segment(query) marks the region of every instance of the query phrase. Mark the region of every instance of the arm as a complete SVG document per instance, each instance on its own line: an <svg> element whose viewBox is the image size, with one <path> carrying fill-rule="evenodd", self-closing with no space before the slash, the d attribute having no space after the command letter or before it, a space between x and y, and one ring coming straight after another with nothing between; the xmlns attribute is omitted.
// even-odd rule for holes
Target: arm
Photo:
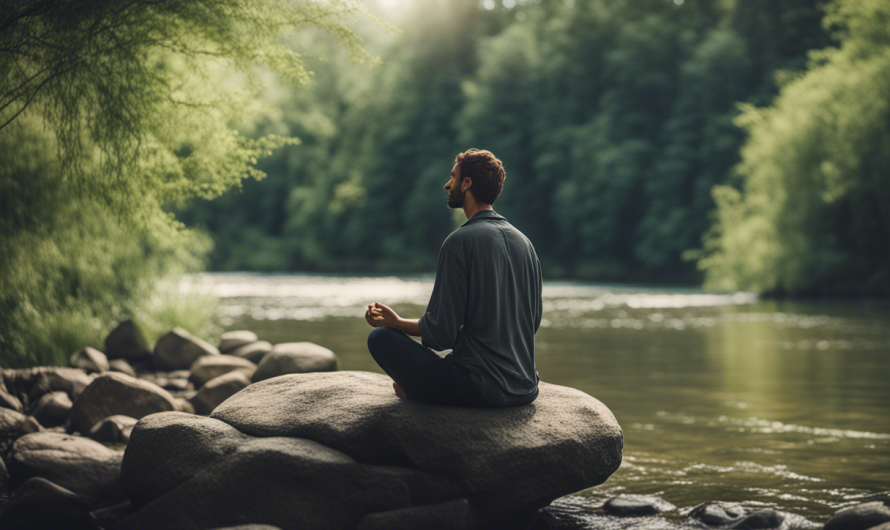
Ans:
<svg viewBox="0 0 890 530"><path fill-rule="evenodd" d="M418 321L418 325L423 345L439 351L453 348L457 340L460 329L464 323L468 294L468 285L466 268L459 256L443 246L440 252L436 278L431 298L426 311Z"/></svg>

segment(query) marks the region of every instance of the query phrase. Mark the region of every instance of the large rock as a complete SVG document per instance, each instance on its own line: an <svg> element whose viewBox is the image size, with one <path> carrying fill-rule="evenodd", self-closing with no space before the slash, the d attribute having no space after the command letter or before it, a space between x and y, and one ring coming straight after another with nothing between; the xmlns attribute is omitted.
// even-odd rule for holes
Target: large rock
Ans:
<svg viewBox="0 0 890 530"><path fill-rule="evenodd" d="M18 489L9 504L0 513L0 528L7 530L99 530L90 517L89 506L80 496L69 490L40 477L35 477L24 482Z"/></svg>
<svg viewBox="0 0 890 530"><path fill-rule="evenodd" d="M255 364L259 364L264 356L273 349L272 344L266 341L257 341L237 348L227 353L230 355L248 360Z"/></svg>
<svg viewBox="0 0 890 530"><path fill-rule="evenodd" d="M36 420L44 427L52 427L64 424L68 417L70 409L72 408L72 403L67 393L60 391L55 391L43 395L36 404L32 413Z"/></svg>
<svg viewBox="0 0 890 530"><path fill-rule="evenodd" d="M207 382L219 376L236 370L241 371L249 380L258 367L254 363L246 359L230 355L208 355L200 357L192 364L189 379L196 389L200 389Z"/></svg>
<svg viewBox="0 0 890 530"><path fill-rule="evenodd" d="M77 494L92 506L123 499L123 491L120 484L120 467L123 453L112 450L97 442L83 437L51 432L37 432L20 437L14 444L7 460L9 470L14 488L32 477L44 478Z"/></svg>
<svg viewBox="0 0 890 530"><path fill-rule="evenodd" d="M444 503L431 505L415 506L387 512L367 514L362 518L355 530L384 530L409 529L465 530L471 526L472 515L469 504L466 499L458 499Z"/></svg>
<svg viewBox="0 0 890 530"><path fill-rule="evenodd" d="M824 526L824 530L868 530L874 527L890 521L890 498L861 504L838 511Z"/></svg>
<svg viewBox="0 0 890 530"><path fill-rule="evenodd" d="M73 367L95 372L109 371L109 361L104 353L94 348L87 346L72 354L69 364Z"/></svg>
<svg viewBox="0 0 890 530"><path fill-rule="evenodd" d="M248 435L307 438L342 452L360 462L412 467L442 476L456 483L472 505L494 521L522 510L534 510L548 505L555 498L603 483L621 464L624 436L612 413L596 399L578 390L540 382L538 399L529 405L506 408L474 408L433 406L395 397L389 376L361 371L288 375L252 384L216 408L210 417L226 422Z"/></svg>
<svg viewBox="0 0 890 530"><path fill-rule="evenodd" d="M98 442L114 444L121 443L127 443L132 430L137 422L135 418L123 415L115 415L108 417L94 425L89 433L89 437Z"/></svg>
<svg viewBox="0 0 890 530"><path fill-rule="evenodd" d="M244 373L236 370L219 376L207 382L190 401L196 414L207 415L211 413L216 407L227 399L252 384Z"/></svg>
<svg viewBox="0 0 890 530"><path fill-rule="evenodd" d="M263 356L253 377L254 383L278 376L288 374L295 374L311 372L321 372L336 371L338 367L338 361L336 356L331 350L310 342L297 342L293 343L284 343L275 345L270 352Z"/></svg>
<svg viewBox="0 0 890 530"><path fill-rule="evenodd" d="M19 438L30 433L42 431L41 425L32 417L10 409L0 408L0 459L5 458L15 441Z"/></svg>
<svg viewBox="0 0 890 530"><path fill-rule="evenodd" d="M141 331L132 320L128 320L121 323L109 333L104 342L106 356L110 359L120 358L131 359L136 359L150 354L151 353L146 340Z"/></svg>
<svg viewBox="0 0 890 530"><path fill-rule="evenodd" d="M205 355L219 355L219 351L216 347L193 335L184 329L175 326L171 331L159 339L155 346L152 357L154 365L157 369L167 371L189 369L194 361L199 357Z"/></svg>
<svg viewBox="0 0 890 530"><path fill-rule="evenodd" d="M148 416L139 421L133 431L123 462L122 479L128 496L140 510L117 527L121 530L155 529L159 528L196 529L224 527L249 522L276 526L283 529L310 528L340 529L353 528L365 513L389 511L408 506L411 500L406 485L390 475L378 473L357 463L347 455L309 440L279 437L255 438L242 433L220 421L174 412Z"/></svg>
<svg viewBox="0 0 890 530"><path fill-rule="evenodd" d="M175 410L176 406L173 396L155 384L115 372L108 372L98 377L85 389L74 403L70 413L71 427L85 435L91 431L92 427L102 419L119 414L139 419L146 415L158 412Z"/></svg>
<svg viewBox="0 0 890 530"><path fill-rule="evenodd" d="M228 353L238 348L251 343L257 342L258 340L256 333L246 330L237 330L223 333L220 340L219 351L222 353Z"/></svg>

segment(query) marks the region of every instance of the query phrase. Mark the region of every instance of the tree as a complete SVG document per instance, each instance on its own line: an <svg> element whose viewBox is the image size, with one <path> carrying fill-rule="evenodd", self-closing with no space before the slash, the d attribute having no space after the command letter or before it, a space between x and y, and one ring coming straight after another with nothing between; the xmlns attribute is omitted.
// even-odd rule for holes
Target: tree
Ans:
<svg viewBox="0 0 890 530"><path fill-rule="evenodd" d="M718 186L713 192L717 203L716 224L705 240L705 255L698 265L707 272L707 286L722 289L745 289L782 294L839 293L877 294L890 292L890 115L890 11L890 5L881 0L837 0L828 6L825 27L833 30L841 45L810 53L807 73L789 79L772 105L763 109L747 105L737 122L750 132L737 169L743 180L742 187Z"/></svg>
<svg viewBox="0 0 890 530"><path fill-rule="evenodd" d="M234 128L236 119L259 108L254 94L262 82L261 71L271 71L294 86L304 85L310 75L300 54L279 38L312 28L335 36L355 61L376 61L360 47L360 38L345 23L349 16L371 17L360 3L350 0L284 2L275 0L171 1L130 0L60 2L40 0L4 2L0 17L0 179L0 204L4 204L0 230L0 349L5 363L60 362L87 340L94 346L115 319L137 316L153 331L152 318L171 308L158 308L154 316L145 312L162 278L178 270L197 267L208 248L205 239L177 222L168 208L190 197L212 198L240 185L243 178L265 176L256 166L258 158L297 140L272 134L253 139ZM88 320L79 333L65 332Z"/></svg>

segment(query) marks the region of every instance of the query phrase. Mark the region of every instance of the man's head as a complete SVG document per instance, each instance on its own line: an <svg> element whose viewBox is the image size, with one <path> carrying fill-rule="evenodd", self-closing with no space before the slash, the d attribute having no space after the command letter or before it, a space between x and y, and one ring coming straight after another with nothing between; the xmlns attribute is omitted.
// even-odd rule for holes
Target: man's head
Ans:
<svg viewBox="0 0 890 530"><path fill-rule="evenodd" d="M445 189L449 191L448 200L448 206L452 208L460 208L464 206L466 193L470 193L477 203L492 205L502 191L506 175L501 161L494 156L489 150L470 149L457 155L449 182L445 185Z"/></svg>

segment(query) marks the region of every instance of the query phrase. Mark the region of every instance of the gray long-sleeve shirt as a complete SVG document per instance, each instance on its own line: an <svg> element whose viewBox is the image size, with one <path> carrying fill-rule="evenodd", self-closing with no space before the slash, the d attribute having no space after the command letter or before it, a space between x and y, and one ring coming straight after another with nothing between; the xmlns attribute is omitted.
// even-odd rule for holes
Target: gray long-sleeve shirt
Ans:
<svg viewBox="0 0 890 530"><path fill-rule="evenodd" d="M542 313L542 278L540 262L529 239L493 210L482 210L448 236L441 247L433 292L426 311L419 320L422 344L437 350L452 349L455 361L484 378L486 398L501 404L526 401L536 393L539 379L534 360L534 336L540 325Z"/></svg>

